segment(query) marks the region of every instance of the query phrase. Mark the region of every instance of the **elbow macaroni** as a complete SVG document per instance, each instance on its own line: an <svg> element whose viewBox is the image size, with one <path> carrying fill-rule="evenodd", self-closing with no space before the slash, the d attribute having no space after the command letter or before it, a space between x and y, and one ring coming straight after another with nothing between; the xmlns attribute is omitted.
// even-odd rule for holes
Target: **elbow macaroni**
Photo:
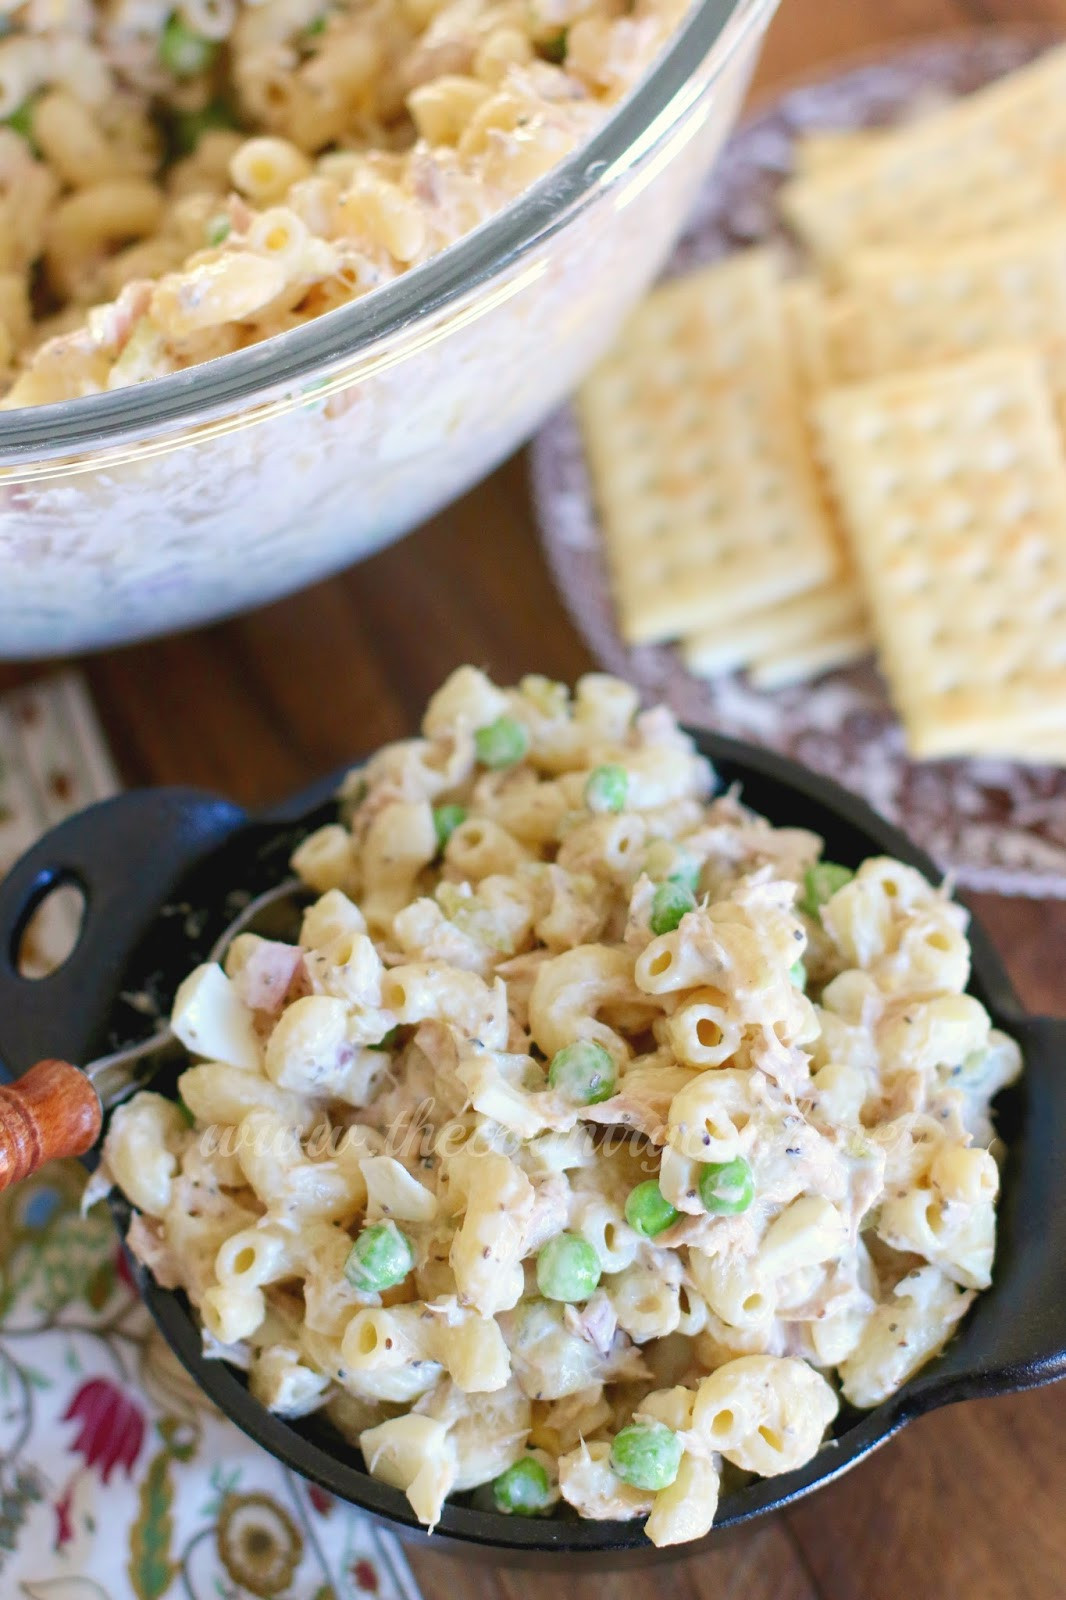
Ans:
<svg viewBox="0 0 1066 1600"><path fill-rule="evenodd" d="M569 50L566 26L547 28L509 0L388 0L370 7L353 0L186 0L180 5L85 0L85 5L4 5L0 55L0 131L20 159L0 162L0 270L14 269L27 292L44 272L52 304L35 327L4 324L0 352L7 390L0 407L39 404L143 381L271 336L372 290L434 254L498 210L586 139L647 67L685 12L685 0L637 0L624 16L611 0L587 0L581 27L598 22L597 47L616 55L619 70L604 75L588 48ZM592 729L614 726L630 700L589 680L567 738L545 719L544 757L563 762ZM336 833L325 829L302 857L323 888L350 887ZM672 795L683 767L672 750L663 762L634 755L633 783L649 795ZM399 870L368 901L371 920L387 917L404 900L404 873ZM417 856L420 835L411 816L399 813L380 825Z"/></svg>
<svg viewBox="0 0 1066 1600"><path fill-rule="evenodd" d="M763 1477L792 1470L816 1454L844 1399L877 1406L940 1350L993 1270L998 1169L990 1150L990 1100L1020 1069L1019 1051L963 988L970 966L963 911L897 861L867 860L814 919L794 907L808 854L764 848L771 831L730 795L710 800L710 769L663 713L639 714L628 688L595 674L574 695L537 677L507 691L465 667L433 697L420 739L386 748L345 791L346 821L321 829L298 849L293 864L320 897L304 914L297 948L243 934L220 966L199 967L175 995L173 1030L194 1058L178 1081L193 1126L160 1094L140 1094L111 1117L105 1167L145 1218L130 1239L185 1287L216 1353L244 1356L253 1395L284 1417L325 1407L377 1477L401 1490L431 1528L447 1500L529 1458L545 1472L547 1508L560 1498L584 1517L640 1517L656 1545L698 1538L713 1524L723 1462ZM667 1427L680 1442L676 1477L655 1493L628 1484L614 1438L627 1425ZM653 890L682 861L713 886L669 933L651 935ZM529 751L513 768L482 772L473 757L476 730L505 716L523 725ZM584 805L588 773L606 762L629 774L623 811L605 818ZM538 1263L563 1234L577 1244L583 1276L574 1288ZM350 1252L373 1229L399 1262L376 1281ZM816 936L816 981L803 994L789 969ZM440 846L431 807L459 805L466 818ZM649 1178L670 1209L645 1225ZM586 1102L580 1060L598 1063ZM427 95L426 119L446 115Z"/></svg>

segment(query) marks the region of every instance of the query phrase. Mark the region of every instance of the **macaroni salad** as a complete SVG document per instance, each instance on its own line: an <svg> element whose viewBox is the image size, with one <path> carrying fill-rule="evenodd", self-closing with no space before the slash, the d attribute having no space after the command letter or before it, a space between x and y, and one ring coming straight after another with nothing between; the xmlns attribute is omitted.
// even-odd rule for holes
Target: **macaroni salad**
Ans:
<svg viewBox="0 0 1066 1600"><path fill-rule="evenodd" d="M772 826L727 792L665 709L639 710L636 693L618 679L590 674L575 689L534 676L505 691L469 666L455 672L428 704L421 737L387 746L345 784L342 816L301 844L293 864L314 895L295 946L242 933L221 965L200 966L177 991L172 1028L196 1060L179 1078L180 1103L142 1092L111 1117L101 1181L118 1183L135 1208L128 1243L164 1287L183 1288L201 1317L208 1352L247 1367L251 1392L269 1409L294 1419L322 1407L375 1476L401 1489L429 1528L455 1491L506 1514L543 1514L563 1500L585 1518L640 1518L656 1545L698 1538L712 1526L721 1485L796 1469L817 1452L840 1406L876 1407L941 1349L992 1271L998 1177L989 1102L1020 1071L1020 1052L965 990L971 966L964 910L907 865L879 857L852 869L821 859L821 840L802 829Z"/></svg>
<svg viewBox="0 0 1066 1600"><path fill-rule="evenodd" d="M73 398L169 373L246 346L361 296L435 253L503 206L581 143L642 74L684 13L688 0L179 0L23 0L0 0L0 382L8 409Z"/></svg>

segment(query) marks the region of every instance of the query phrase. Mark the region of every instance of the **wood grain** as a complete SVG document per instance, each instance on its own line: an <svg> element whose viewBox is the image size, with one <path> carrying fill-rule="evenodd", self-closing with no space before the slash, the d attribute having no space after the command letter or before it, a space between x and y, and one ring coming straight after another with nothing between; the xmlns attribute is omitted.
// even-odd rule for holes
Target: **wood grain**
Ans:
<svg viewBox="0 0 1066 1600"><path fill-rule="evenodd" d="M656 1591L670 1600L817 1600L821 1593L798 1556L785 1523L774 1518L760 1528L724 1538L720 1548L696 1560L680 1560L663 1575L651 1567L633 1576L625 1571L590 1574L580 1577L565 1575L565 1600L643 1600ZM428 1600L446 1596L453 1600L560 1600L560 1577L551 1573L480 1566L458 1557L434 1555L422 1545L409 1549L410 1559Z"/></svg>
<svg viewBox="0 0 1066 1600"><path fill-rule="evenodd" d="M519 457L408 539L343 575L251 616L174 639L110 653L86 663L90 682L127 782L188 782L214 787L249 805L275 798L378 743L409 731L427 695L451 667L468 659L508 678L535 668L569 680L591 664L565 619L536 549L523 463ZM656 1586L681 1600L1061 1600L1066 1593L1066 1384L1057 1390L954 1408L914 1424L869 1462L783 1517L727 1540L708 1556L681 1562L663 1576L642 1571L566 1581L567 1600L640 1600ZM910 38L991 22L1066 23L1066 0L783 0L755 83L759 96L807 74L828 72L839 58ZM1029 1006L1066 1012L1066 906L973 897ZM558 1578L481 1566L419 1546L411 1558L427 1596L461 1600L559 1600ZM39 668L0 668L0 688L32 676Z"/></svg>
<svg viewBox="0 0 1066 1600"><path fill-rule="evenodd" d="M824 1600L925 1600L1058 1600L1066 1590L1066 1464L1062 1443L1066 1414L1066 1385L1021 1396L968 1403L914 1423L868 1462L788 1515L788 1525Z"/></svg>
<svg viewBox="0 0 1066 1600"><path fill-rule="evenodd" d="M97 1141L102 1125L101 1105L94 1088L83 1072L61 1060L42 1060L14 1084L0 1084L0 1191L21 1181L52 1160L83 1155Z"/></svg>

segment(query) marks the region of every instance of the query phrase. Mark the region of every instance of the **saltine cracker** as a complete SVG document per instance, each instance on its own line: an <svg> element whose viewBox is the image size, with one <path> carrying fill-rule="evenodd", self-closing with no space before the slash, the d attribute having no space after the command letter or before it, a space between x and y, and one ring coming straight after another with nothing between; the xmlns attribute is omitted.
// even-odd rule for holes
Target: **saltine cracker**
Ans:
<svg viewBox="0 0 1066 1600"><path fill-rule="evenodd" d="M919 759L998 750L1066 726L1066 469L1040 357L1024 349L1006 349L958 363L901 374L827 394L816 408L823 449L871 605L882 662L913 755Z"/></svg>
<svg viewBox="0 0 1066 1600"><path fill-rule="evenodd" d="M775 258L767 251L750 251L661 287L636 311L610 354L584 384L577 404L605 536L607 556L624 636L631 645L660 641L771 605L831 579L839 560L809 451L782 315L780 274Z"/></svg>
<svg viewBox="0 0 1066 1600"><path fill-rule="evenodd" d="M910 245L923 246L998 235L1010 228L1036 224L1063 206L1050 164L1034 161L1030 150L1006 137L982 111L977 94L892 133L823 173L798 177L783 185L779 198L783 214L824 270L838 272L845 257L860 249Z"/></svg>
<svg viewBox="0 0 1066 1600"><path fill-rule="evenodd" d="M895 250L858 253L844 263L848 284L846 298L863 330L862 357L869 376L962 358L997 345L1027 343L1040 347L1060 412L1066 412L1066 212L1062 219L995 239L973 241L948 249L932 251Z"/></svg>
<svg viewBox="0 0 1066 1600"><path fill-rule="evenodd" d="M700 676L714 676L743 667L756 660L783 650L806 650L826 636L845 630L861 630L864 642L857 655L873 648L862 597L856 582L842 579L781 604L688 636L682 642L682 655L689 670Z"/></svg>
<svg viewBox="0 0 1066 1600"><path fill-rule="evenodd" d="M864 619L860 618L850 625L831 630L805 643L788 646L781 644L754 659L749 666L748 677L753 687L770 692L853 664L872 651L872 638Z"/></svg>

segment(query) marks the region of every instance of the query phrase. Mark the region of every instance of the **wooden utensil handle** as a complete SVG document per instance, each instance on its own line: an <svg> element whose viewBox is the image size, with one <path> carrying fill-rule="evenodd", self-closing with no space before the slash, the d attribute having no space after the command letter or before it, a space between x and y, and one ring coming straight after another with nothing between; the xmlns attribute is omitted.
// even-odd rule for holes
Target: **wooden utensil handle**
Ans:
<svg viewBox="0 0 1066 1600"><path fill-rule="evenodd" d="M0 1191L23 1179L53 1159L81 1155L95 1143L102 1126L102 1107L90 1079L75 1066L60 1060L42 1060L13 1084L0 1085Z"/></svg>

